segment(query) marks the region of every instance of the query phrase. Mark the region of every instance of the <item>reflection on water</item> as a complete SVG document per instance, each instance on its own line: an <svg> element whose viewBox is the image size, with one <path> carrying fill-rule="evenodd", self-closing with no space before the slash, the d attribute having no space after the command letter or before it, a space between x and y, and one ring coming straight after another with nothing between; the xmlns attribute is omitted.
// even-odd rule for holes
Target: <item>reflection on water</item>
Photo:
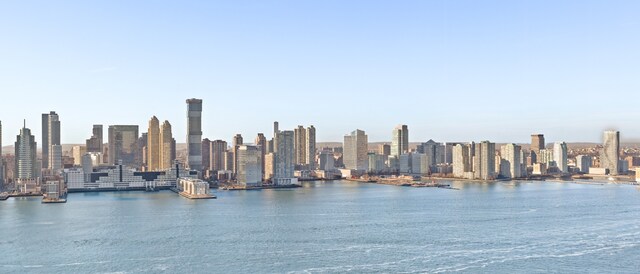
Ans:
<svg viewBox="0 0 640 274"><path fill-rule="evenodd" d="M170 191L148 192L71 193L67 203L56 206L42 205L39 198L19 198L0 202L0 249L13 251L11 256L0 256L0 273L45 272L101 272L264 273L422 272L433 273L461 271L499 273L530 272L598 272L635 273L640 255L640 192L637 187L617 185L590 185L536 182L507 182L477 183L457 181L447 182L460 190L403 187L336 181L332 182L303 182L303 188L254 191L218 191L218 200L187 200Z"/></svg>

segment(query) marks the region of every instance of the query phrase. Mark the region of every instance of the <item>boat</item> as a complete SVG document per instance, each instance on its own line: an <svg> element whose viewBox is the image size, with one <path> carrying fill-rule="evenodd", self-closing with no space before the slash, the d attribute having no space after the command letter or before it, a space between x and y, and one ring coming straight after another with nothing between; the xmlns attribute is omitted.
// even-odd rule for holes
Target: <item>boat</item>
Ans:
<svg viewBox="0 0 640 274"><path fill-rule="evenodd" d="M0 193L0 200L7 200L9 198L9 194L6 192L2 192L4 193Z"/></svg>

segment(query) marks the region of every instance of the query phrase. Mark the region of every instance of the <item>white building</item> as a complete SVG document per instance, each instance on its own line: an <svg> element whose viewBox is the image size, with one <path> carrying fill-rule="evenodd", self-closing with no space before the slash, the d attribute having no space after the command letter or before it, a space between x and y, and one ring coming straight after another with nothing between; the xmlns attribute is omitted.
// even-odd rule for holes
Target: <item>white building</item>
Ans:
<svg viewBox="0 0 640 274"><path fill-rule="evenodd" d="M392 138L390 155L398 157L403 154L408 153L409 149L408 126L406 125L399 125L393 129L392 134Z"/></svg>
<svg viewBox="0 0 640 274"><path fill-rule="evenodd" d="M554 160L560 172L564 173L568 173L569 172L568 168L567 149L567 144L563 142L557 142L555 143L554 144Z"/></svg>
<svg viewBox="0 0 640 274"><path fill-rule="evenodd" d="M286 185L297 184L297 180L294 176L295 164L296 157L295 152L295 135L293 131L279 131L275 132L274 145L275 162L274 175L272 180L275 185Z"/></svg>
<svg viewBox="0 0 640 274"><path fill-rule="evenodd" d="M343 161L346 169L352 169L366 171L368 168L368 138L364 131L360 130L356 130L349 134L344 136L343 155Z"/></svg>
<svg viewBox="0 0 640 274"><path fill-rule="evenodd" d="M261 148L251 145L239 145L237 151L238 155L237 156L238 169L237 178L237 182L242 185L247 186L260 186L262 183L262 171Z"/></svg>
<svg viewBox="0 0 640 274"><path fill-rule="evenodd" d="M507 178L519 178L523 177L521 155L522 155L520 146L515 144L509 144L501 146L501 158L507 163L501 163L501 175Z"/></svg>

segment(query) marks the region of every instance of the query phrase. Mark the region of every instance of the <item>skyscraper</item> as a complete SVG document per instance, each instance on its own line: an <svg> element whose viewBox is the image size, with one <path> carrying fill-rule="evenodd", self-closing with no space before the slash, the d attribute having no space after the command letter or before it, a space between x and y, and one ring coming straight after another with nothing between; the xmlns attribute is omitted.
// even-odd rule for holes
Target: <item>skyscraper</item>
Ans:
<svg viewBox="0 0 640 274"><path fill-rule="evenodd" d="M246 186L256 186L261 184L262 179L263 175L262 176L261 152L259 147L250 145L239 145L237 151L238 152L237 157L238 169L237 178L237 182Z"/></svg>
<svg viewBox="0 0 640 274"><path fill-rule="evenodd" d="M236 134L233 138L232 142L233 156L233 169L232 169L234 174L237 174L237 150L240 145L243 145L243 138L241 134Z"/></svg>
<svg viewBox="0 0 640 274"><path fill-rule="evenodd" d="M456 144L452 150L452 159L453 173L454 177L471 179L472 177L473 165L472 146L467 144Z"/></svg>
<svg viewBox="0 0 640 274"><path fill-rule="evenodd" d="M364 131L360 130L356 130L351 133L344 136L343 153L343 161L346 169L362 170L365 171L368 169L368 138Z"/></svg>
<svg viewBox="0 0 640 274"><path fill-rule="evenodd" d="M378 154L385 156L387 156L391 155L391 146L388 144L380 144L378 150Z"/></svg>
<svg viewBox="0 0 640 274"><path fill-rule="evenodd" d="M543 134L532 134L531 137L531 151L532 163L537 163L538 161L537 157L539 153L540 150L545 149L545 139Z"/></svg>
<svg viewBox="0 0 640 274"><path fill-rule="evenodd" d="M212 170L211 167L211 154L212 150L211 146L212 142L207 138L206 138L202 140L202 159L203 169L206 170Z"/></svg>
<svg viewBox="0 0 640 274"><path fill-rule="evenodd" d="M267 142L266 138L263 133L258 133L258 134L255 140L255 143L258 147L260 151L261 160L260 161L262 172L262 178L264 178L265 172L265 158L267 147Z"/></svg>
<svg viewBox="0 0 640 274"><path fill-rule="evenodd" d="M186 99L187 107L187 139L188 159L187 164L190 169L202 172L203 169L202 162L202 100L201 99Z"/></svg>
<svg viewBox="0 0 640 274"><path fill-rule="evenodd" d="M93 125L92 134L91 138L87 139L86 142L86 148L87 152L92 152L103 153L103 126L101 125Z"/></svg>
<svg viewBox="0 0 640 274"><path fill-rule="evenodd" d="M521 146L514 144L508 144L501 147L501 153L502 159L508 163L508 167L507 170L503 170L503 175L508 178L519 178L523 176L521 162Z"/></svg>
<svg viewBox="0 0 640 274"><path fill-rule="evenodd" d="M60 159L53 159L50 152L51 146L56 145L61 145L60 134L60 124L59 117L57 113L53 111L49 113L42 114L42 162L43 168L52 169L59 169L62 167L60 166L53 167L52 162L58 164L62 162L61 155L55 155L55 157L60 157Z"/></svg>
<svg viewBox="0 0 640 274"><path fill-rule="evenodd" d="M614 175L618 175L619 173L620 138L620 131L605 131L603 137L603 146L602 150L600 154L600 159L601 167L609 170L609 174Z"/></svg>
<svg viewBox="0 0 640 274"><path fill-rule="evenodd" d="M108 129L108 146L109 148L108 163L116 166L121 159L123 165L135 165L136 155L139 152L137 144L139 131L139 127L136 125L110 125Z"/></svg>
<svg viewBox="0 0 640 274"><path fill-rule="evenodd" d="M211 160L210 159L211 165L210 169L214 171L220 171L225 170L225 153L227 150L227 142L220 140L215 140L211 142L211 150L210 154Z"/></svg>
<svg viewBox="0 0 640 274"><path fill-rule="evenodd" d="M160 149L160 170L166 170L170 169L173 165L176 158L176 142L172 135L172 127L169 121L165 120L160 128L160 143L159 141Z"/></svg>
<svg viewBox="0 0 640 274"><path fill-rule="evenodd" d="M160 126L158 118L154 115L150 120L148 124L147 141L146 151L147 159L147 170L151 171L155 171L160 169Z"/></svg>
<svg viewBox="0 0 640 274"><path fill-rule="evenodd" d="M581 173L589 173L590 168L592 165L592 157L587 155L578 155L576 158L576 165L580 170Z"/></svg>
<svg viewBox="0 0 640 274"><path fill-rule="evenodd" d="M408 152L409 150L408 125L399 125L394 128L392 132L391 155L396 157L400 155Z"/></svg>
<svg viewBox="0 0 640 274"><path fill-rule="evenodd" d="M36 179L37 175L37 171L40 167L36 165L37 144L33 135L31 135L31 129L26 128L26 122L17 138L14 146L15 152L15 167L14 176L16 180L27 180Z"/></svg>
<svg viewBox="0 0 640 274"><path fill-rule="evenodd" d="M275 165L273 179L273 183L276 185L289 185L297 182L294 177L295 161L295 136L294 131L278 131L274 139L274 145Z"/></svg>
<svg viewBox="0 0 640 274"><path fill-rule="evenodd" d="M305 136L305 154L306 158L305 163L307 166L309 170L314 170L316 165L315 166L316 144L316 131L315 127L312 125L306 129Z"/></svg>
<svg viewBox="0 0 640 274"><path fill-rule="evenodd" d="M555 143L554 144L554 150L553 157L554 155L554 160L560 172L565 173L569 172L568 168L567 149L567 144L563 142L557 142Z"/></svg>
<svg viewBox="0 0 640 274"><path fill-rule="evenodd" d="M305 128L301 125L298 126L298 127L294 129L295 141L295 151L296 159L295 161L296 165L302 165L306 164L307 160L306 153L306 132Z"/></svg>
<svg viewBox="0 0 640 274"><path fill-rule="evenodd" d="M475 145L475 151L473 160L473 164L474 178L482 180L490 180L495 179L495 144L488 141L484 141Z"/></svg>

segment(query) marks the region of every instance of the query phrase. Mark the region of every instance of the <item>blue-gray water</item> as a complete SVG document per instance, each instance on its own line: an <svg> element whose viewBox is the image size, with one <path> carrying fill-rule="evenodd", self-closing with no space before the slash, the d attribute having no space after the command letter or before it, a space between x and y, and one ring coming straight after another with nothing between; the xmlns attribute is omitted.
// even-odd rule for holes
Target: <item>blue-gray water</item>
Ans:
<svg viewBox="0 0 640 274"><path fill-rule="evenodd" d="M551 272L568 273L636 273L640 267L640 190L633 186L611 185L583 185L567 183L454 183L460 190L400 187L346 182L307 183L303 189L248 191L220 191L217 200L188 200L168 191L155 193L133 192L70 194L66 204L41 204L39 199L12 199L0 202L0 273L103 273L107 272L228 273L374 273L378 272L397 273L485 272L494 273Z"/></svg>

